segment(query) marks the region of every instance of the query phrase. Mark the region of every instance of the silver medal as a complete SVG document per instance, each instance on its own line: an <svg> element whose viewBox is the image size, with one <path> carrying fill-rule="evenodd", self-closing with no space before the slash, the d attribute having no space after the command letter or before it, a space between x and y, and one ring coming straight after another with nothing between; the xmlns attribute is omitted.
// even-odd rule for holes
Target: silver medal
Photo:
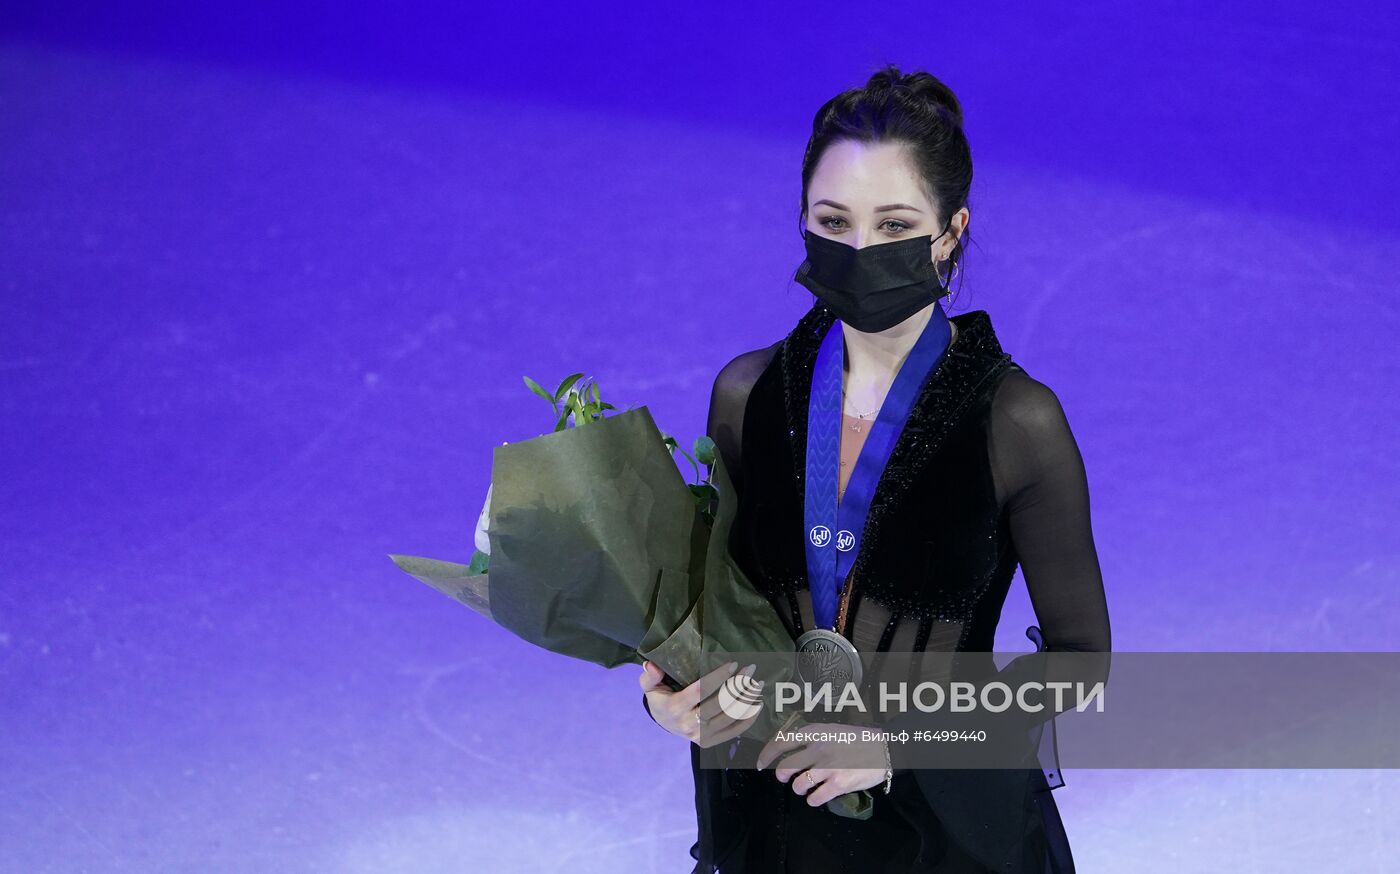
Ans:
<svg viewBox="0 0 1400 874"><path fill-rule="evenodd" d="M860 686L863 668L858 651L850 641L834 630L818 628L806 632L800 636L796 642L799 675L806 682L818 687L828 682L833 685L833 692L840 694L843 684L850 682Z"/></svg>

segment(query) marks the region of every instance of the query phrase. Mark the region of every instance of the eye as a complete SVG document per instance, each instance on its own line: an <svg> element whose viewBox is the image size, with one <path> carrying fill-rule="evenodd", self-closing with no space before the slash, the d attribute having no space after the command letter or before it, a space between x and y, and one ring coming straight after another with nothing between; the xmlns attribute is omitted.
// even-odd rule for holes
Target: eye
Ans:
<svg viewBox="0 0 1400 874"><path fill-rule="evenodd" d="M888 219L880 225L886 227L892 232L899 233L910 229L911 225L896 219ZM838 229L832 225L837 222L844 223L845 220L839 216L829 216L818 221L818 223L827 228L833 230Z"/></svg>

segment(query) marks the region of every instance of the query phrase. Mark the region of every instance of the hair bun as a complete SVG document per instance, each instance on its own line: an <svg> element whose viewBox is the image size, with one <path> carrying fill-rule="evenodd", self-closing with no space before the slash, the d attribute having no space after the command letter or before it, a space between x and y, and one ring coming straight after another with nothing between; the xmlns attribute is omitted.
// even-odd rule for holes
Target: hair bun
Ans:
<svg viewBox="0 0 1400 874"><path fill-rule="evenodd" d="M954 124L960 128L963 123L961 105L951 89L937 77L925 71L902 74L897 65L887 64L871 75L865 86L868 92L881 92L914 101L936 110L941 109Z"/></svg>

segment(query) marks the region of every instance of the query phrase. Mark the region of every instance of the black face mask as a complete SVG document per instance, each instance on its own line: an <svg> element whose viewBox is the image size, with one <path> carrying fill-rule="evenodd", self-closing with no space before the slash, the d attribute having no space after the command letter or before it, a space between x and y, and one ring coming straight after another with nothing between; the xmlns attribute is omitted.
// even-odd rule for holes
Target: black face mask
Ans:
<svg viewBox="0 0 1400 874"><path fill-rule="evenodd" d="M864 333L880 332L902 322L946 293L931 257L931 247L935 238L930 235L863 247L858 249L805 229L804 237L807 256L794 278L827 304L839 320Z"/></svg>

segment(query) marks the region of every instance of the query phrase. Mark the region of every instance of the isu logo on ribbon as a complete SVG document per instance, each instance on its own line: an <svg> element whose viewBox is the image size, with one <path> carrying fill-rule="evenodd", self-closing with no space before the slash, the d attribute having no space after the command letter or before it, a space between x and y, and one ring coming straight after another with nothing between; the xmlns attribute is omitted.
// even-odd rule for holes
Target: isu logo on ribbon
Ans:
<svg viewBox="0 0 1400 874"><path fill-rule="evenodd" d="M812 544L817 547L826 547L831 541L831 531L826 525L817 525L810 529L809 538ZM842 529L836 533L836 548L842 552L849 552L855 545L855 536L850 530Z"/></svg>

